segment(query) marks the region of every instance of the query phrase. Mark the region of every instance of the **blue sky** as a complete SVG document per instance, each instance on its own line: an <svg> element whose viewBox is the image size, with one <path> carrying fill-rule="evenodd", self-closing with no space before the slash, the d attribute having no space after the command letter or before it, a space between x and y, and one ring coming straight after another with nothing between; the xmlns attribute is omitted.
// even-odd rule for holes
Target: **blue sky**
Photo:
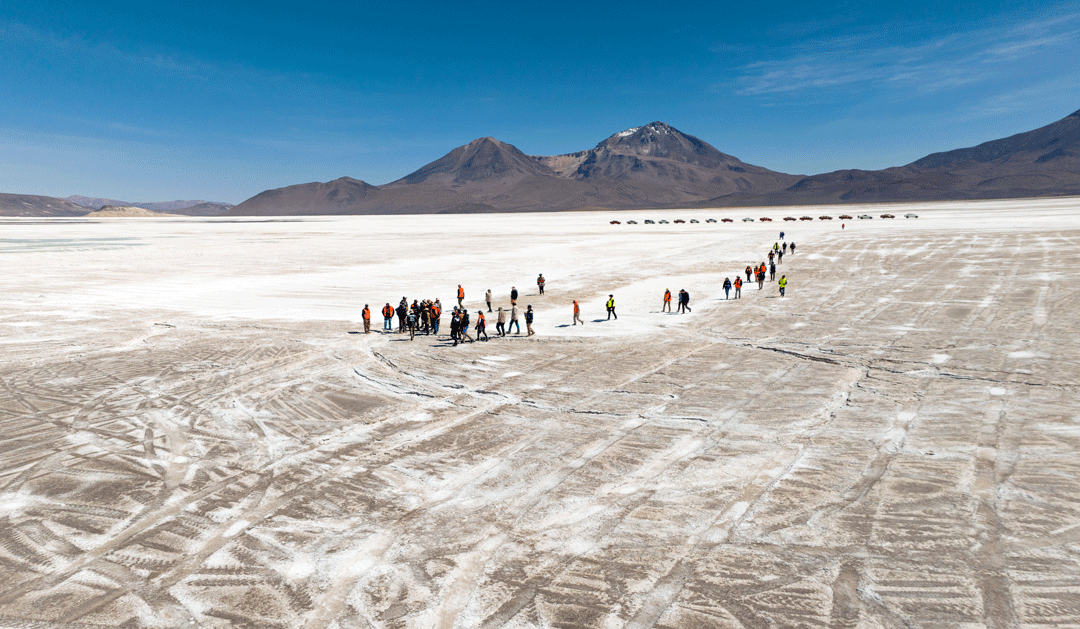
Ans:
<svg viewBox="0 0 1080 629"><path fill-rule="evenodd" d="M376 185L395 180L479 136L494 136L534 155L580 151L623 129L660 119L745 161L789 173L811 174L843 168L879 168L907 163L934 151L953 149L1043 126L1080 109L1080 6L1073 2L982 1L775 3L656 2L380 3L319 1L306 3L176 2L63 2L8 0L0 6L0 191L59 196L79 194L135 201L200 198L237 203L267 188L352 176Z"/></svg>

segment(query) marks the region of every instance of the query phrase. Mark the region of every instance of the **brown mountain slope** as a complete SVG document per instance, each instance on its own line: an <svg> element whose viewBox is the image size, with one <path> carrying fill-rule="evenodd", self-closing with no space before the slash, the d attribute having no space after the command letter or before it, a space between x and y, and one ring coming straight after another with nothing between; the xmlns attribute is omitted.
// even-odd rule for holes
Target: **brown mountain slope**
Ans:
<svg viewBox="0 0 1080 629"><path fill-rule="evenodd" d="M1080 110L1063 119L1035 130L988 142L973 147L932 154L904 166L875 171L844 170L803 178L785 190L762 195L728 195L710 200L705 205L768 205L977 199L1080 195Z"/></svg>
<svg viewBox="0 0 1080 629"><path fill-rule="evenodd" d="M66 200L52 197L28 195L0 193L0 216L23 217L73 217L86 215L90 210Z"/></svg>
<svg viewBox="0 0 1080 629"><path fill-rule="evenodd" d="M377 188L362 181L347 177L343 177L333 181L322 183L318 182L302 184L264 191L223 213L227 215L244 216L321 215L364 213L360 209L378 192Z"/></svg>
<svg viewBox="0 0 1080 629"><path fill-rule="evenodd" d="M360 214L513 211L555 211L594 207L631 208L685 205L733 192L770 192L791 185L799 178L745 163L660 121L610 136L592 149L562 156L528 156L512 145L490 138L476 139L397 181L372 189L349 205L327 205L326 198L332 190L344 187L340 180L323 184L306 184L265 192L237 206L230 214Z"/></svg>

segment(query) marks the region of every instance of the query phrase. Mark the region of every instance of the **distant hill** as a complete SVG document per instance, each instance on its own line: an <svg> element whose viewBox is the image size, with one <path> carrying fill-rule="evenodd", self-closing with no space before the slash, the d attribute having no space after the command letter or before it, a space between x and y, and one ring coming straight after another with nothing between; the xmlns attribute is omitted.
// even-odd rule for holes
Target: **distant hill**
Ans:
<svg viewBox="0 0 1080 629"><path fill-rule="evenodd" d="M984 143L977 146L932 154L904 166L875 171L844 170L802 178L786 190L760 195L729 195L709 200L706 205L773 205L982 199L1080 195L1080 110L1061 120L1035 130Z"/></svg>
<svg viewBox="0 0 1080 629"><path fill-rule="evenodd" d="M103 198L94 198L77 195L66 197L66 200L81 206L96 210L106 206L123 207L137 207L159 212L197 216L215 216L223 214L234 205L230 204L200 200L181 200L158 202L132 202Z"/></svg>
<svg viewBox="0 0 1080 629"><path fill-rule="evenodd" d="M639 208L690 204L737 191L767 192L782 189L797 181L798 177L750 165L664 123L656 122L612 135L592 149L559 156L530 156L511 145L487 136L457 148L441 158L396 181L378 187L347 178L325 183L302 184L261 193L230 210L231 215L430 213L502 211L547 211L589 208Z"/></svg>
<svg viewBox="0 0 1080 629"><path fill-rule="evenodd" d="M87 214L89 210L64 199L42 196L0 193L0 216L17 217L67 217L82 216Z"/></svg>
<svg viewBox="0 0 1080 629"><path fill-rule="evenodd" d="M108 205L87 214L85 218L112 217L135 217L152 218L178 216L173 214L168 214L161 212L133 206L116 206Z"/></svg>

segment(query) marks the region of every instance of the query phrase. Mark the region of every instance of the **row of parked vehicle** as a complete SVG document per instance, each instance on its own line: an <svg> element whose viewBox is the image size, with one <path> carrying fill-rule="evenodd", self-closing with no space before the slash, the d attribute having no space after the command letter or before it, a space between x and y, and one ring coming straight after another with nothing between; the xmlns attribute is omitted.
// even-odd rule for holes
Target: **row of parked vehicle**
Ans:
<svg viewBox="0 0 1080 629"><path fill-rule="evenodd" d="M797 218L788 216L783 219L785 221L813 221L814 217L804 216ZM647 219L642 222L649 225L656 224L669 224L669 221L665 220L656 221ZM865 220L874 218L870 215L866 214L858 215L858 219ZM842 220L852 220L854 217L850 215L841 215L837 217ZM818 220L833 220L833 216L823 215L818 217ZM756 220L763 222L772 222L774 219L767 217L762 217ZM879 218L888 219L896 218L891 214L881 214ZM913 213L907 213L904 218L918 218L918 215ZM678 224L682 224L688 222L682 219L674 219L673 223ZM730 223L735 221L730 218L723 218L719 222ZM754 222L756 219L747 217L742 219L743 222ZM717 223L716 219L709 218L704 221L707 223ZM629 220L625 223L631 225L636 225L638 221ZM701 222L696 219L690 219L689 223L695 224ZM609 223L615 225L621 224L619 220L613 220Z"/></svg>

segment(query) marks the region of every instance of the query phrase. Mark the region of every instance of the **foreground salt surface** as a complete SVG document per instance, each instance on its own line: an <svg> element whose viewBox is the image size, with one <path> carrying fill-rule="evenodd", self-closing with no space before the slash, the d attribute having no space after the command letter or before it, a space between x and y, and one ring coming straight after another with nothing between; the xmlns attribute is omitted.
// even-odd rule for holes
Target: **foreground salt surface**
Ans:
<svg viewBox="0 0 1080 629"><path fill-rule="evenodd" d="M500 627L1059 626L1080 624L1080 410L1079 199L889 207L897 216L914 209L918 220L750 224L609 225L607 213L222 221L204 220L0 221L0 614L0 626ZM354 334L361 305L438 295L446 305L460 282L474 312L488 287L503 305L513 284L538 311L537 335L449 348L443 339ZM742 301L723 301L718 281L759 260L782 228L800 247L779 269L791 280L788 298L749 285ZM835 214L837 209L775 209L619 213L624 220ZM692 315L659 314L662 289L692 293ZM608 292L616 295L620 320L599 323ZM586 326L569 326L574 298L581 300ZM548 278L547 295L536 296L535 276Z"/></svg>

